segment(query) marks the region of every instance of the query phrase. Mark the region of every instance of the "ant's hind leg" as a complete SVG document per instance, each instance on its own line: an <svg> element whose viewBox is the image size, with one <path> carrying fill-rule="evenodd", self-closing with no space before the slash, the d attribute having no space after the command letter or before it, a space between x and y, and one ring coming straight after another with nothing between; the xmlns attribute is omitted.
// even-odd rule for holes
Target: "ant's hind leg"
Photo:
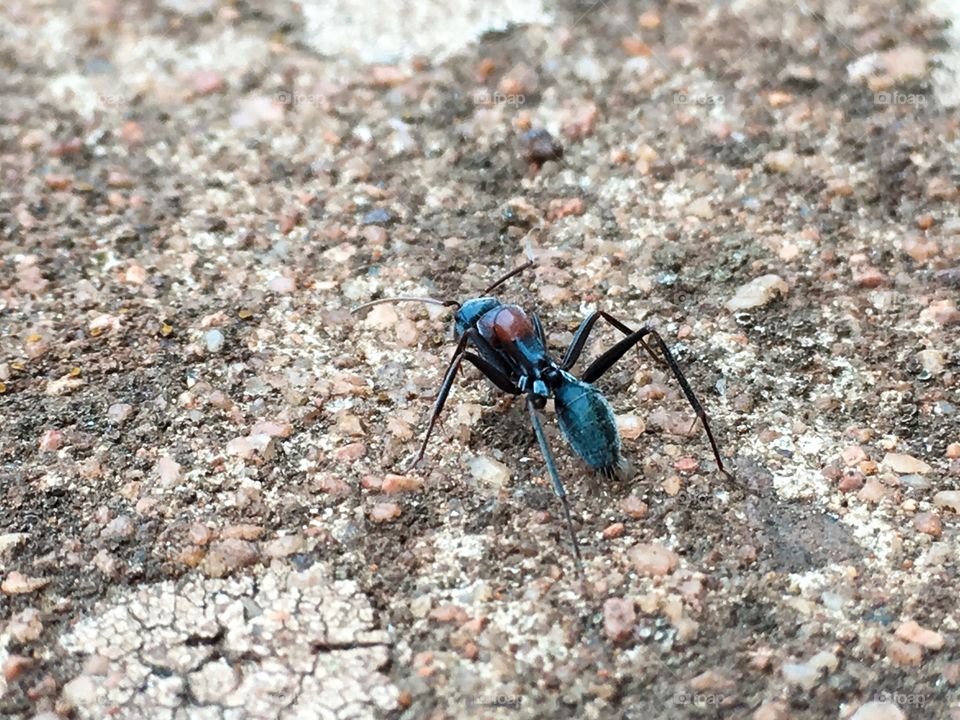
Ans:
<svg viewBox="0 0 960 720"><path fill-rule="evenodd" d="M611 348L594 360L581 377L584 382L592 383L606 372L631 348L648 336L654 341L681 388L687 400L704 426L708 438L719 470L729 477L729 474L724 467L716 441L710 428L706 413L665 342L657 332L649 327L644 327L618 342Z"/></svg>
<svg viewBox="0 0 960 720"><path fill-rule="evenodd" d="M580 324L566 353L560 365L562 369L569 370L577 361L594 326L598 319L603 318L626 336L632 335L633 331L627 326L608 313L599 310L592 313ZM642 338L638 341L644 349L657 364L663 368L664 364Z"/></svg>

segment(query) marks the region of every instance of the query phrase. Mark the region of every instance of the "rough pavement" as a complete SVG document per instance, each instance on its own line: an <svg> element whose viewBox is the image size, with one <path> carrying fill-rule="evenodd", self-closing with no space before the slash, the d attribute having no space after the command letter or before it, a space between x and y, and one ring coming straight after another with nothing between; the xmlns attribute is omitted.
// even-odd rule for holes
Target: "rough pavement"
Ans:
<svg viewBox="0 0 960 720"><path fill-rule="evenodd" d="M951 2L490 3L490 13L445 21L437 3L406 3L365 16L353 3L14 2L0 8L0 616L0 717L14 717L509 717L960 718L960 522L958 118L960 46ZM564 527L521 403L504 401L472 368L458 381L421 470L399 474L415 450L450 351L448 314L413 303L348 314L360 302L396 293L468 298L521 259L529 234L539 267L503 288L503 295L539 311L558 355L588 311L600 306L630 324L655 323L704 402L736 481L724 480L674 381L640 354L627 356L599 383L615 408L636 478L620 484L592 478L564 445L548 410L549 431L579 527L588 587L576 581ZM563 147L562 159L543 158L520 138L529 129L547 129ZM603 328L585 353L593 357L617 337Z"/></svg>

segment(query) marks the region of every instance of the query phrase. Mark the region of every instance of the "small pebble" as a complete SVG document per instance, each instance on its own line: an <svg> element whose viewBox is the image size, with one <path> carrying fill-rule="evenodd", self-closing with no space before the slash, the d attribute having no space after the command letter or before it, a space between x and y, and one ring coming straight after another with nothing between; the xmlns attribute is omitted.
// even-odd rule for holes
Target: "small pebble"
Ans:
<svg viewBox="0 0 960 720"><path fill-rule="evenodd" d="M13 639L21 643L27 643L38 639L43 631L43 625L39 610L32 608L27 608L22 611L14 615L6 626L6 630Z"/></svg>
<svg viewBox="0 0 960 720"><path fill-rule="evenodd" d="M840 480L839 485L840 491L846 493L859 491L864 487L864 478L862 473L858 470L848 468L843 474Z"/></svg>
<svg viewBox="0 0 960 720"><path fill-rule="evenodd" d="M942 524L938 515L933 512L921 512L914 516L913 523L917 530L938 539L942 533Z"/></svg>
<svg viewBox="0 0 960 720"><path fill-rule="evenodd" d="M224 77L215 71L202 69L194 72L191 79L193 91L196 95L201 96L209 95L221 91L225 85Z"/></svg>
<svg viewBox="0 0 960 720"><path fill-rule="evenodd" d="M340 460L345 460L352 461L363 457L366 452L366 446L364 443L354 442L343 446L334 451L334 457Z"/></svg>
<svg viewBox="0 0 960 720"><path fill-rule="evenodd" d="M674 469L679 472L688 473L693 473L699 468L699 462L697 459L690 457L683 457L674 462Z"/></svg>
<svg viewBox="0 0 960 720"><path fill-rule="evenodd" d="M696 676L689 681L689 685L692 690L699 692L718 691L727 690L734 687L735 683L717 670L709 669Z"/></svg>
<svg viewBox="0 0 960 720"><path fill-rule="evenodd" d="M632 637L636 621L636 614L633 600L622 598L608 598L603 604L604 631L608 638L615 643L620 643L624 642Z"/></svg>
<svg viewBox="0 0 960 720"><path fill-rule="evenodd" d="M204 341L208 352L215 353L219 352L223 347L225 340L223 333L219 329L214 329L204 333Z"/></svg>
<svg viewBox="0 0 960 720"><path fill-rule="evenodd" d="M388 238L388 233L383 227L376 225L368 225L362 229L362 235L369 244L375 246L384 246Z"/></svg>
<svg viewBox="0 0 960 720"><path fill-rule="evenodd" d="M7 683L15 682L26 670L34 664L34 660L28 657L14 654L7 657L2 668L2 673L4 678Z"/></svg>
<svg viewBox="0 0 960 720"><path fill-rule="evenodd" d="M542 129L532 129L525 132L520 138L521 152L525 160L539 169L545 163L552 160L560 160L563 156L564 150L562 144L547 131Z"/></svg>
<svg viewBox="0 0 960 720"><path fill-rule="evenodd" d="M620 501L619 506L622 511L633 519L641 519L647 516L648 512L648 507L646 503L634 495L630 495Z"/></svg>
<svg viewBox="0 0 960 720"><path fill-rule="evenodd" d="M178 483L180 478L180 465L170 457L165 455L159 459L156 468L161 487L168 488L172 487Z"/></svg>
<svg viewBox="0 0 960 720"><path fill-rule="evenodd" d="M539 78L535 69L525 63L520 62L510 68L503 76L498 84L498 89L504 96L523 96L528 95L536 91L539 85Z"/></svg>
<svg viewBox="0 0 960 720"><path fill-rule="evenodd" d="M0 558L2 558L6 553L22 544L29 536L27 533L7 533L3 534L0 534Z"/></svg>
<svg viewBox="0 0 960 720"><path fill-rule="evenodd" d="M413 347L417 345L419 340L419 331L415 323L408 319L402 319L395 325L395 334L398 345L402 347Z"/></svg>
<svg viewBox="0 0 960 720"><path fill-rule="evenodd" d="M934 505L939 508L945 508L951 510L955 513L960 514L960 491L942 491L935 494L933 498Z"/></svg>
<svg viewBox="0 0 960 720"><path fill-rule="evenodd" d="M17 571L11 571L0 584L0 590L8 595L33 593L49 584L50 580L45 578L36 578L27 576Z"/></svg>
<svg viewBox="0 0 960 720"><path fill-rule="evenodd" d="M871 701L860 706L849 720L907 720L907 716L903 712L897 705L891 702Z"/></svg>
<svg viewBox="0 0 960 720"><path fill-rule="evenodd" d="M102 549L97 552L92 561L93 566L109 579L116 580L121 576L122 566L121 562L115 555L104 549Z"/></svg>
<svg viewBox="0 0 960 720"><path fill-rule="evenodd" d="M262 421L253 425L250 431L250 435L266 435L272 437L279 437L284 438L290 436L293 430L292 426L289 422L283 421Z"/></svg>
<svg viewBox="0 0 960 720"><path fill-rule="evenodd" d="M945 327L954 325L960 323L960 310L957 309L955 302L951 299L944 300L936 300L930 303L920 314L921 319L928 321L932 321L937 324Z"/></svg>
<svg viewBox="0 0 960 720"><path fill-rule="evenodd" d="M237 523L225 527L220 534L221 538L226 539L238 539L252 541L260 539L264 533L264 529L261 525L246 523Z"/></svg>
<svg viewBox="0 0 960 720"><path fill-rule="evenodd" d="M395 308L388 304L380 304L373 307L367 315L364 322L368 326L377 329L383 330L395 326L399 320L399 316Z"/></svg>
<svg viewBox="0 0 960 720"><path fill-rule="evenodd" d="M209 527L205 524L200 522L193 522L188 529L188 537L191 543L201 546L207 545L213 539L213 533Z"/></svg>
<svg viewBox="0 0 960 720"><path fill-rule="evenodd" d="M646 430L644 421L638 416L630 414L616 415L616 421L618 430L622 438L629 440L637 439Z"/></svg>
<svg viewBox="0 0 960 720"><path fill-rule="evenodd" d="M52 173L44 176L44 181L48 188L55 190L65 190L70 188L73 183L73 176L69 174L56 174Z"/></svg>
<svg viewBox="0 0 960 720"><path fill-rule="evenodd" d="M852 467L867 459L867 455L859 445L845 448L841 453L841 458L844 464L848 467Z"/></svg>
<svg viewBox="0 0 960 720"><path fill-rule="evenodd" d="M127 515L119 515L107 524L100 533L100 538L111 540L118 540L127 539L133 536L135 532L135 527L131 518Z"/></svg>
<svg viewBox="0 0 960 720"><path fill-rule="evenodd" d="M53 452L60 448L62 441L62 433L57 430L47 430L42 435L39 442L39 450L42 452Z"/></svg>
<svg viewBox="0 0 960 720"><path fill-rule="evenodd" d="M293 292L296 288L296 284L295 279L287 275L279 274L271 278L268 282L267 286L270 291L282 294L288 294Z"/></svg>
<svg viewBox="0 0 960 720"><path fill-rule="evenodd" d="M902 623L895 632L895 637L906 642L914 643L928 649L935 651L941 650L944 646L944 638L940 633L922 627L915 620L910 620Z"/></svg>
<svg viewBox="0 0 960 720"><path fill-rule="evenodd" d="M413 476L387 474L384 478L381 484L381 491L386 494L395 494L407 492L413 492L421 490L423 486L423 482L420 478Z"/></svg>
<svg viewBox="0 0 960 720"><path fill-rule="evenodd" d="M792 172L797 166L798 160L797 154L790 150L769 151L764 157L764 163L767 168L775 172L784 174Z"/></svg>
<svg viewBox="0 0 960 720"><path fill-rule="evenodd" d="M887 651L887 655L891 662L902 667L917 667L921 665L922 661L922 648L916 644L896 640L890 643Z"/></svg>
<svg viewBox="0 0 960 720"><path fill-rule="evenodd" d="M263 552L266 557L275 558L284 558L302 551L304 547L304 538L298 534L283 536L267 542L263 546Z"/></svg>
<svg viewBox="0 0 960 720"><path fill-rule="evenodd" d="M637 571L642 575L655 576L667 575L675 569L679 563L679 556L667 548L657 543L639 543L629 549L628 556Z"/></svg>
<svg viewBox="0 0 960 720"><path fill-rule="evenodd" d="M602 531L602 536L604 540L609 540L621 537L625 531L625 527L622 522L618 522L609 526Z"/></svg>
<svg viewBox="0 0 960 720"><path fill-rule="evenodd" d="M705 197L701 197L694 200L687 205L686 211L690 214L699 218L706 220L712 219L715 215L712 205L709 199Z"/></svg>
<svg viewBox="0 0 960 720"><path fill-rule="evenodd" d="M726 303L725 307L732 312L749 309L762 306L768 303L776 297L786 295L789 289L788 285L780 276L773 274L767 274L759 277L739 287L733 297Z"/></svg>
<svg viewBox="0 0 960 720"><path fill-rule="evenodd" d="M386 225L394 221L394 216L390 211L384 208L377 208L368 212L362 217L362 225L377 225L379 226Z"/></svg>
<svg viewBox="0 0 960 720"><path fill-rule="evenodd" d="M468 613L460 606L453 604L445 604L432 609L429 613L429 618L440 623L454 623L460 626L469 619Z"/></svg>
<svg viewBox="0 0 960 720"><path fill-rule="evenodd" d="M239 569L255 564L260 561L260 554L255 543L240 539L233 538L214 542L210 547L199 568L209 577L215 578L224 577Z"/></svg>
<svg viewBox="0 0 960 720"><path fill-rule="evenodd" d="M486 455L479 455L471 459L468 466L473 477L478 481L488 485L497 487L502 486L508 483L511 477L512 473L509 467L502 463Z"/></svg>
<svg viewBox="0 0 960 720"><path fill-rule="evenodd" d="M886 489L880 481L870 478L865 484L858 494L859 497L866 502L873 503L879 503L886 495Z"/></svg>
<svg viewBox="0 0 960 720"><path fill-rule="evenodd" d="M108 408L107 416L109 421L116 424L120 424L129 419L133 412L133 406L126 403L115 403Z"/></svg>
<svg viewBox="0 0 960 720"><path fill-rule="evenodd" d="M389 522L397 518L401 515L401 509L396 503L378 503L373 505L369 512L370 521L377 523L384 523Z"/></svg>
<svg viewBox="0 0 960 720"><path fill-rule="evenodd" d="M908 454L894 453L886 453L880 464L898 474L925 474L931 472L932 468L926 463Z"/></svg>
<svg viewBox="0 0 960 720"><path fill-rule="evenodd" d="M90 707L95 703L98 695L98 684L92 677L85 675L81 675L64 684L62 692L63 697L72 707Z"/></svg>

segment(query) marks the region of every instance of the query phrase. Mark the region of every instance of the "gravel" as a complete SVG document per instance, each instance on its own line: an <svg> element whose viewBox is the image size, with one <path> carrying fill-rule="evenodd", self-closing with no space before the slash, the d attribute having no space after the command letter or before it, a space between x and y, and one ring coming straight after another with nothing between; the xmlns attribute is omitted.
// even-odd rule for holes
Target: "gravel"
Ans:
<svg viewBox="0 0 960 720"><path fill-rule="evenodd" d="M625 3L402 3L373 11L354 2L0 3L0 175L0 716L13 719L67 717L267 717L848 718L957 717L960 498L957 279L960 275L956 125L960 48L954 3ZM662 334L704 407L732 479L718 473L701 424L668 367L641 349L629 352L597 383L614 408L632 473L621 481L593 477L565 446L548 403L544 422L583 550L584 580L574 570L566 527L522 402L508 399L465 362L419 466L408 472L452 352L450 309L410 302L349 310L383 296L423 296L464 301L525 260L528 243L538 265L494 291L540 315L551 354L561 358L583 318L596 308ZM578 373L623 334L600 321L572 372Z"/></svg>

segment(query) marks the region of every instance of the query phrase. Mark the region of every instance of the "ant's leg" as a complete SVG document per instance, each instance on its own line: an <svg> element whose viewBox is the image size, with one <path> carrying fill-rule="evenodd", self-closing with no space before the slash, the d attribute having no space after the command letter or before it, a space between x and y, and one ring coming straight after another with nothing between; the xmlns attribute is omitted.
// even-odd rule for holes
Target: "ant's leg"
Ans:
<svg viewBox="0 0 960 720"><path fill-rule="evenodd" d="M654 340L680 386L686 398L703 424L714 454L719 470L729 476L728 472L724 469L719 450L709 425L707 415L666 344L660 335L652 328L644 327L620 341L596 359L587 369L580 378L590 384L600 377L622 357L629 349L642 340L644 336L648 335Z"/></svg>
<svg viewBox="0 0 960 720"><path fill-rule="evenodd" d="M513 383L505 369L489 362L482 357L470 352L465 352L462 358L472 363L492 382L501 390L512 395L519 395L522 391Z"/></svg>
<svg viewBox="0 0 960 720"><path fill-rule="evenodd" d="M630 328L606 312L598 310L590 314L581 324L577 330L560 366L563 370L568 370L576 363L591 332L597 320L601 317L629 337L633 332ZM656 363L663 367L663 361L656 356L644 340L640 338L639 342Z"/></svg>
<svg viewBox="0 0 960 720"><path fill-rule="evenodd" d="M426 433L416 456L405 471L410 472L420 461L423 457L431 434L451 389L454 379L464 357L466 345L470 338L469 334L465 334L460 340L446 371L440 390L435 401Z"/></svg>
<svg viewBox="0 0 960 720"><path fill-rule="evenodd" d="M543 346L546 347L546 340L545 335L542 324L537 313L532 313L532 319L535 331L537 337L540 341Z"/></svg>
<svg viewBox="0 0 960 720"><path fill-rule="evenodd" d="M580 549L573 523L565 489L558 475L540 419L531 397L528 395L527 402L532 425L546 463L547 468L555 494L559 498L571 539L577 571L582 581L584 576Z"/></svg>

